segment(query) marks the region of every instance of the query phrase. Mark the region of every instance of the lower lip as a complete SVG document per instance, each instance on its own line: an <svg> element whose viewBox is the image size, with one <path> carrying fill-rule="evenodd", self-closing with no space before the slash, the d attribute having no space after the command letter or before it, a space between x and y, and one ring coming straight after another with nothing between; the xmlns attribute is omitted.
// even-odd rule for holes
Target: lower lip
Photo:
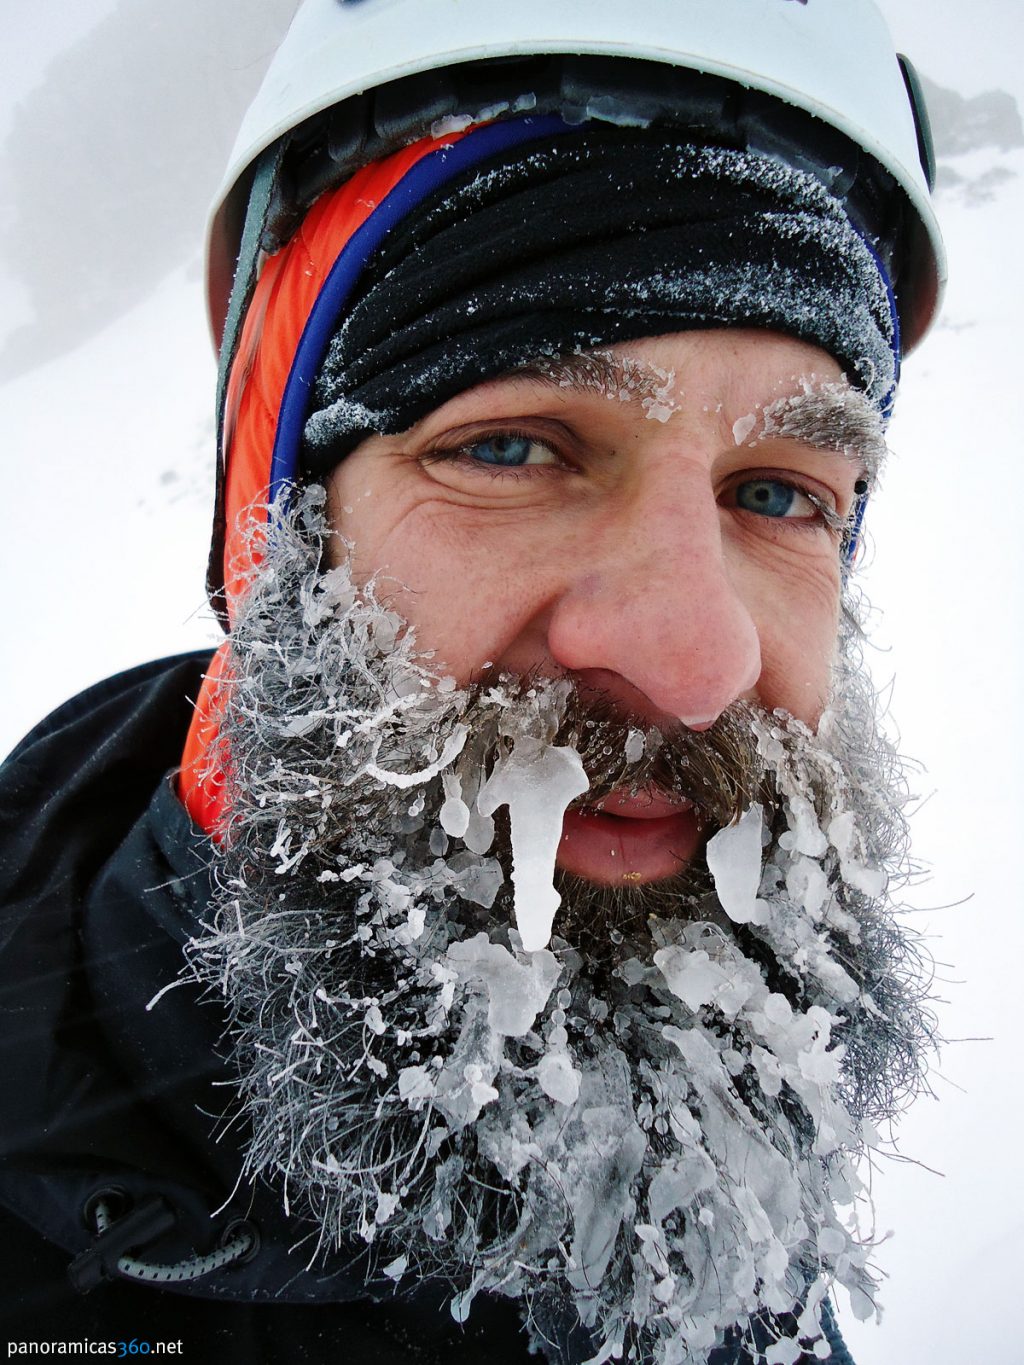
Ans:
<svg viewBox="0 0 1024 1365"><path fill-rule="evenodd" d="M565 871L600 884L614 884L655 881L677 875L700 849L702 834L694 811L689 808L662 815L612 815L596 811L569 811L565 813L556 864Z"/></svg>

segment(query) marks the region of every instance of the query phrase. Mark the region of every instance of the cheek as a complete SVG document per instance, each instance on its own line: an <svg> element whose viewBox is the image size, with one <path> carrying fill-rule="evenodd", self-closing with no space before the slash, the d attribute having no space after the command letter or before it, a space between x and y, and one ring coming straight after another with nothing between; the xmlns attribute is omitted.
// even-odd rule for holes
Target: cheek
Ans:
<svg viewBox="0 0 1024 1365"><path fill-rule="evenodd" d="M789 573L769 579L762 577L758 582L753 610L757 623L762 655L762 672L757 689L760 701L770 709L781 708L813 727L829 699L837 643L840 612L840 573L831 559L794 566Z"/></svg>
<svg viewBox="0 0 1024 1365"><path fill-rule="evenodd" d="M354 576L361 587L372 576L374 562L380 545L387 536L395 511L394 499L383 497L380 478L376 476L372 461L365 460L357 450L334 470L326 481L328 523L335 534L328 548L328 559L333 566L339 564L347 554L345 541L351 546Z"/></svg>
<svg viewBox="0 0 1024 1365"><path fill-rule="evenodd" d="M332 528L351 544L352 575L361 587L376 576L378 593L414 628L418 649L433 653L435 665L444 667L462 685L486 663L498 664L506 658L513 642L523 635L548 593L541 574L529 566L544 563L538 529L519 513L474 514L439 499L424 500L422 488L375 480L348 461L334 472L328 486L328 511ZM332 546L331 563L338 563L346 549L337 537Z"/></svg>

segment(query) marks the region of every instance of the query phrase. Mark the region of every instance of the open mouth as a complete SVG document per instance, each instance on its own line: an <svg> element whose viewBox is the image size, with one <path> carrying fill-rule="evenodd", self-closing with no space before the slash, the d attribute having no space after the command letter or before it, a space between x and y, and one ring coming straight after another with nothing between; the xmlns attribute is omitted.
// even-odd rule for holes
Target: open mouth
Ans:
<svg viewBox="0 0 1024 1365"><path fill-rule="evenodd" d="M601 884L655 881L677 875L701 848L705 831L694 803L653 789L632 793L626 790L615 792L593 804L571 807L565 814L556 862L565 871Z"/></svg>

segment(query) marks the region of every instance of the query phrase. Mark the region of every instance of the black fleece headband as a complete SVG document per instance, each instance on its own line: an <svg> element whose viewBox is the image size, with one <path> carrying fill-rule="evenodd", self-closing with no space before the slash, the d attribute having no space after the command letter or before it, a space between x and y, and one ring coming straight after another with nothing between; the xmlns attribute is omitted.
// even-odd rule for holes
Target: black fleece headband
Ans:
<svg viewBox="0 0 1024 1365"><path fill-rule="evenodd" d="M812 176L758 153L693 145L663 129L590 128L548 144L511 151L447 185L393 230L363 274L360 288L335 333L314 388L303 440L302 467L306 477L323 475L370 433L400 433L460 391L534 360L625 340L697 328L732 326L770 328L819 346L884 410L890 404L897 375L899 339L892 289L878 255L851 223L839 202Z"/></svg>

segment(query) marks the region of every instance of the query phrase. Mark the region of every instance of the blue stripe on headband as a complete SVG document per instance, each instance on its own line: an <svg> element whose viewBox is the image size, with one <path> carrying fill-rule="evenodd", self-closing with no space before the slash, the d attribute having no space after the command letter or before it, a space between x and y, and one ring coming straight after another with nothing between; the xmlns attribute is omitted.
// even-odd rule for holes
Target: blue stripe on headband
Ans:
<svg viewBox="0 0 1024 1365"><path fill-rule="evenodd" d="M366 265L389 231L438 188L498 152L544 137L576 130L555 114L484 125L453 144L426 155L409 170L346 243L331 270L305 324L287 380L279 414L271 465L269 489L271 502L277 502L284 488L295 480L312 389L341 316Z"/></svg>

